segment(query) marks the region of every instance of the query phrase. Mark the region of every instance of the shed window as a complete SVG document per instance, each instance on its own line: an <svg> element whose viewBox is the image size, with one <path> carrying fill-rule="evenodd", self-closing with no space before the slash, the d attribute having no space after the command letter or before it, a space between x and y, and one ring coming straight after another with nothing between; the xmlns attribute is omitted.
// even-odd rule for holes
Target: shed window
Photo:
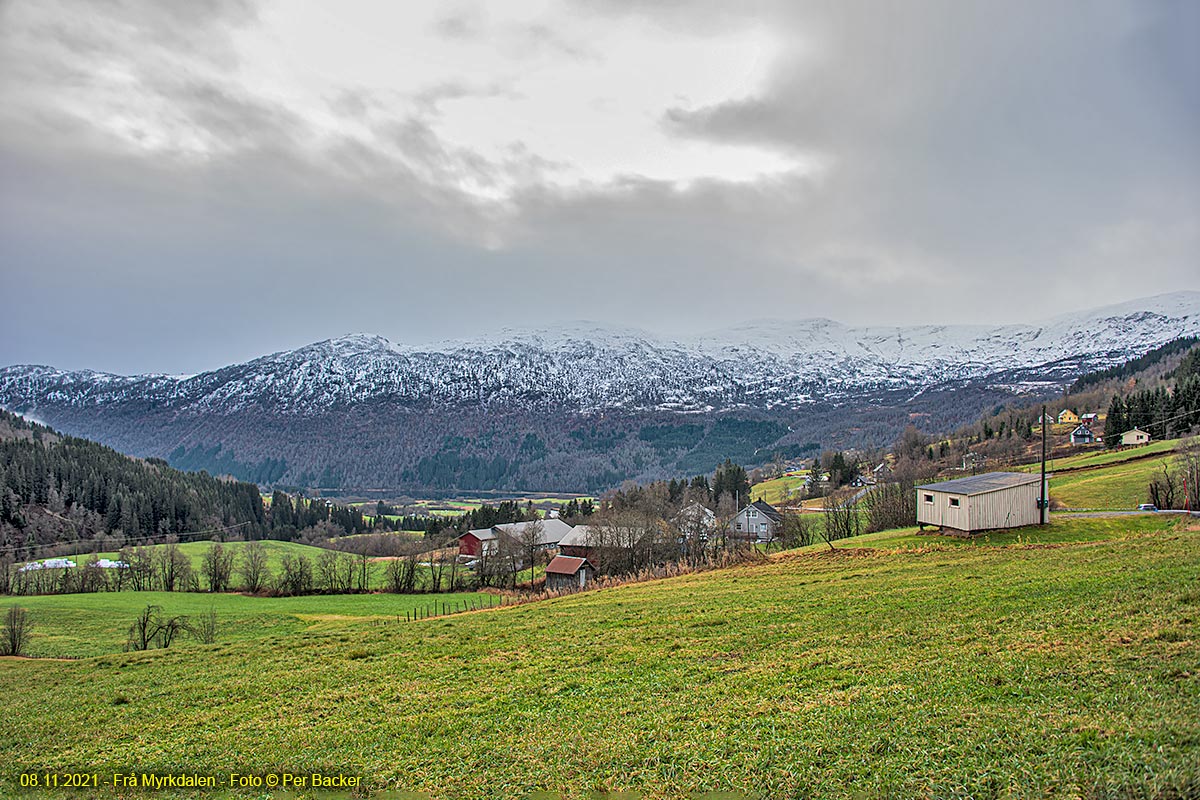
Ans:
<svg viewBox="0 0 1200 800"><path fill-rule="evenodd" d="M923 497L924 502L930 504L934 503L934 496L931 494L924 494Z"/></svg>
<svg viewBox="0 0 1200 800"><path fill-rule="evenodd" d="M960 506L959 498L955 498L951 497L953 498L949 498L949 506L956 508Z"/></svg>

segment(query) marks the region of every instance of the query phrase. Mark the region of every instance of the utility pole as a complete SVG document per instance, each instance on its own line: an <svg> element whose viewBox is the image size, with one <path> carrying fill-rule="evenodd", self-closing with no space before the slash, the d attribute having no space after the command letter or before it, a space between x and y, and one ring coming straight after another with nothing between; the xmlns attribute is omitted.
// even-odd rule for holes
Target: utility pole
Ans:
<svg viewBox="0 0 1200 800"><path fill-rule="evenodd" d="M1046 472L1047 438L1046 406L1043 404L1041 415L1041 427L1042 431L1041 442L1041 480L1039 492L1040 525L1044 526L1046 522L1048 501L1046 489Z"/></svg>

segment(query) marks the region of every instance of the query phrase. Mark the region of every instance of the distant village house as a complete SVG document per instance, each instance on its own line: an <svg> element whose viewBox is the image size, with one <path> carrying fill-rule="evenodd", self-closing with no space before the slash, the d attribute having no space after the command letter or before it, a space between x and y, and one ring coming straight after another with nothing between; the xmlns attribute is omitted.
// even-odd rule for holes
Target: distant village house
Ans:
<svg viewBox="0 0 1200 800"><path fill-rule="evenodd" d="M1080 424L1080 417L1074 412L1068 409L1063 409L1059 414L1057 420L1059 424Z"/></svg>
<svg viewBox="0 0 1200 800"><path fill-rule="evenodd" d="M1122 434L1120 443L1124 446L1146 444L1152 440L1150 434L1137 428L1135 428Z"/></svg>
<svg viewBox="0 0 1200 800"><path fill-rule="evenodd" d="M1096 441L1096 437L1090 428L1086 424L1081 424L1070 433L1070 441L1072 445L1087 444L1091 444Z"/></svg>
<svg viewBox="0 0 1200 800"><path fill-rule="evenodd" d="M729 524L729 530L735 537L747 539L753 538L760 542L768 542L777 538L782 521L782 515L774 507L762 500L758 500L743 508Z"/></svg>

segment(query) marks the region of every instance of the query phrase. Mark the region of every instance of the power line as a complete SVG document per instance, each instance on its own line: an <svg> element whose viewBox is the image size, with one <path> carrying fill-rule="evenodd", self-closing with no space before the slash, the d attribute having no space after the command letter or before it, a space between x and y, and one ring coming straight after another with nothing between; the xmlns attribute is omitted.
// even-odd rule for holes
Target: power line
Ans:
<svg viewBox="0 0 1200 800"><path fill-rule="evenodd" d="M199 537L235 530L252 524L252 520L221 527L198 531L175 533L166 533L127 538L123 542L119 547L149 543L153 540L166 538ZM45 549L63 547L83 546L86 548L99 542L94 538L89 540L77 540L73 542L60 542L21 546L11 545L0 547L0 553L14 553L22 549ZM77 526L75 522L52 512L48 512L57 518Z"/></svg>

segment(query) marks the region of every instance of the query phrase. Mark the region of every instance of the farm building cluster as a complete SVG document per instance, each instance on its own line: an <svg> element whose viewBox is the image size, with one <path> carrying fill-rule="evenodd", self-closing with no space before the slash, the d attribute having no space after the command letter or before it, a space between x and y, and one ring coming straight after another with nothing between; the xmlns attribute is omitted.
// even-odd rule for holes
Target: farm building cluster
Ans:
<svg viewBox="0 0 1200 800"><path fill-rule="evenodd" d="M637 540L645 535L645 529L616 524L571 526L557 517L502 524L486 528L469 530L458 537L458 556L477 570L490 562L505 558L520 560L527 553L543 553L550 558L545 571L545 585L548 590L571 590L585 588L612 558L614 553L637 547ZM670 527L678 531L679 544L684 551L691 544L702 546L721 533L730 539L750 544L772 542L778 537L784 515L768 503L759 499L746 506L723 527L712 510L698 503L689 504L670 520Z"/></svg>

